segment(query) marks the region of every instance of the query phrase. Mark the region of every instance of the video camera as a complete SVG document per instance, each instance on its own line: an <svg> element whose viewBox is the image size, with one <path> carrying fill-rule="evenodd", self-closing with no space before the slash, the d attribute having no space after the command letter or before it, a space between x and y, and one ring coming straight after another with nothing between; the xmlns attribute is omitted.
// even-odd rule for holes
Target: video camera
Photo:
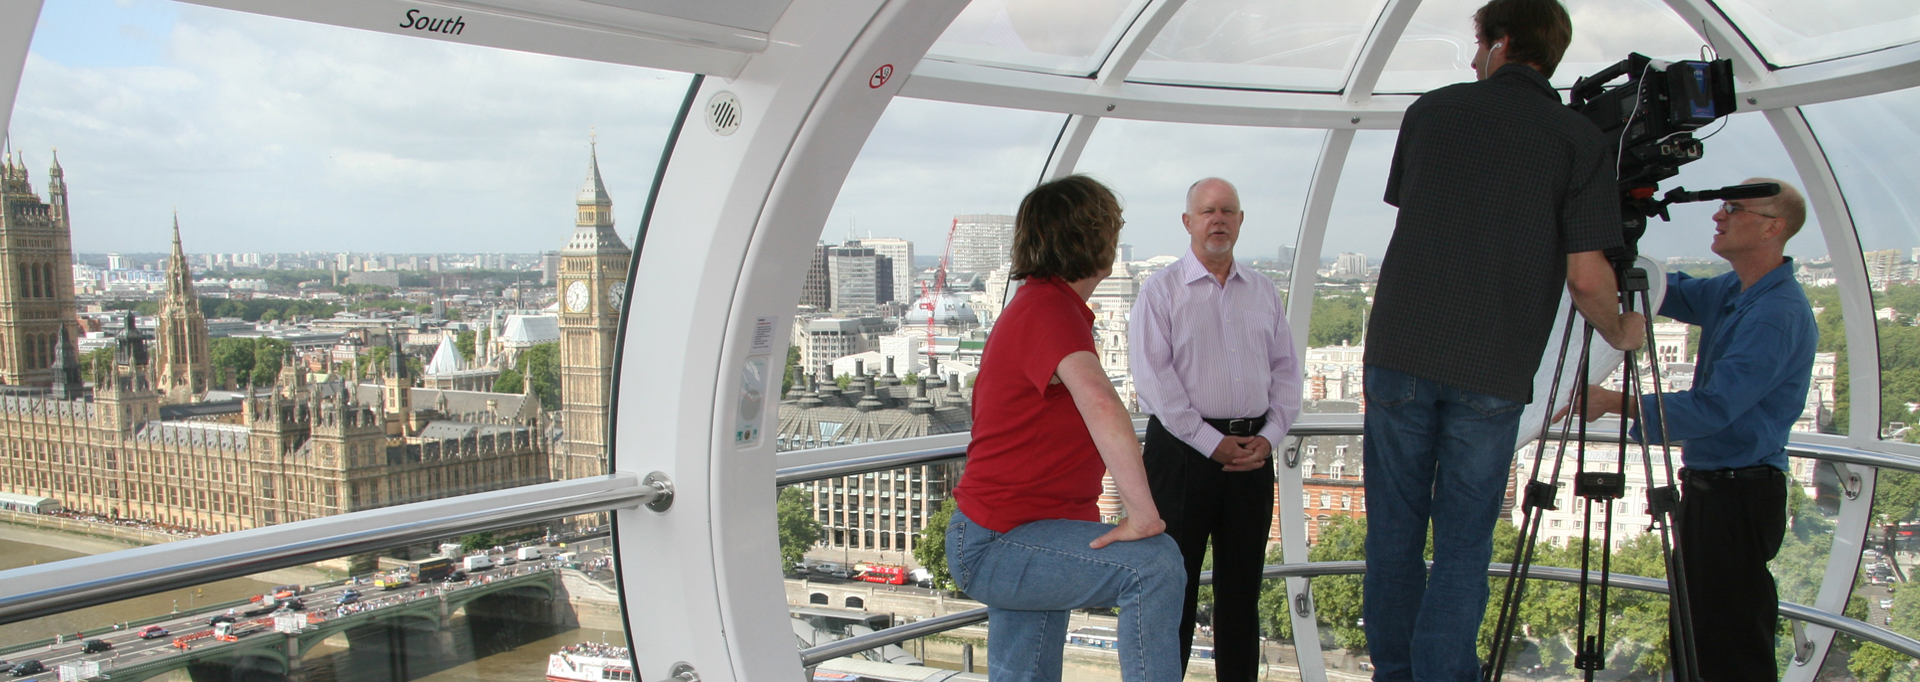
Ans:
<svg viewBox="0 0 1920 682"><path fill-rule="evenodd" d="M1615 147L1618 188L1622 203L1622 220L1626 249L1609 257L1617 264L1631 263L1637 255L1637 241L1645 234L1647 219L1655 215L1669 221L1668 204L1719 199L1759 198L1776 195L1779 186L1767 183L1689 193L1680 187L1657 199L1658 182L1677 175L1679 167L1704 156L1704 145L1691 132L1738 110L1731 60L1664 62L1633 52L1625 60L1577 80L1570 94L1570 107L1592 121ZM1608 84L1625 75L1627 82L1608 89Z"/></svg>

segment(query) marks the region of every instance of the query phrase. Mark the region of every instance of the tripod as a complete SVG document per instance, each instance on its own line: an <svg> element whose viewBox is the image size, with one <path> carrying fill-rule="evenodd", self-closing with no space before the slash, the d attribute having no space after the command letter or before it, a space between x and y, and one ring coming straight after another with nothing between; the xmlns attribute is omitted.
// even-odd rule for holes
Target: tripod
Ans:
<svg viewBox="0 0 1920 682"><path fill-rule="evenodd" d="M1662 461L1657 469L1652 459L1652 449L1645 436L1631 439L1624 419L1616 436L1617 453L1611 470L1588 471L1586 457L1588 404L1578 397L1559 431L1550 474L1542 481L1547 446L1577 315L1570 309L1564 329L1542 430L1534 448L1532 469L1523 494L1521 532L1506 579L1489 659L1482 671L1485 682L1497 682L1504 674L1546 511L1559 510L1557 481L1562 474L1570 440L1574 451L1574 495L1582 506L1575 665L1589 682L1605 665L1615 502L1626 496L1629 445L1637 445L1647 484L1647 504L1651 528L1658 531L1671 595L1670 617L1671 657L1676 681L1698 680L1692 619L1681 557L1673 537L1673 523L1679 500L1670 442L1666 440L1664 400L1657 357L1650 356L1646 381L1650 384L1661 435ZM1630 247L1613 260L1624 311L1644 310L1646 339L1653 339L1653 308L1645 270L1636 266L1637 256ZM1636 352L1627 351L1622 366L1625 399L1638 403L1646 392ZM1576 376L1583 383L1589 379L1594 327L1584 323ZM1593 522L1598 514L1602 524L1597 572L1594 563ZM1573 386L1573 396L1584 396L1585 385Z"/></svg>

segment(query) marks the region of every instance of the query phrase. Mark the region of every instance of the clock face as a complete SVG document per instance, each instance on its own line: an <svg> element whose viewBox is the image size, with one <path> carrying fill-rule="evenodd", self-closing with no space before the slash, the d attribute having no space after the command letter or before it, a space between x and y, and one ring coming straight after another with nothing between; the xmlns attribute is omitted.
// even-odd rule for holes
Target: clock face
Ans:
<svg viewBox="0 0 1920 682"><path fill-rule="evenodd" d="M565 296L566 306L569 312L582 312L589 306L591 296L585 281L574 281L567 288Z"/></svg>
<svg viewBox="0 0 1920 682"><path fill-rule="evenodd" d="M617 315L622 309L622 304L625 296L626 282L622 281L615 281L608 286L607 293L607 299L611 308Z"/></svg>

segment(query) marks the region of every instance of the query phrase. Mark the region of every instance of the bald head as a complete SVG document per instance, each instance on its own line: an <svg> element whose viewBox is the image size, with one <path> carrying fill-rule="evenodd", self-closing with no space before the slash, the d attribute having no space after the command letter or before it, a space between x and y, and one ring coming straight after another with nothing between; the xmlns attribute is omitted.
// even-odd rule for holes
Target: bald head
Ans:
<svg viewBox="0 0 1920 682"><path fill-rule="evenodd" d="M1775 183L1780 187L1780 192L1776 196L1763 199L1747 200L1744 203L1764 213L1776 216L1786 222L1781 241L1785 242L1797 234L1804 224L1806 217L1806 202L1804 197L1794 185L1778 179L1757 177L1745 180L1742 184Z"/></svg>
<svg viewBox="0 0 1920 682"><path fill-rule="evenodd" d="M1215 177L1208 177L1197 181L1190 186L1186 194L1187 210L1190 213L1194 212L1194 200L1204 186L1217 186L1222 188L1234 198L1237 205L1238 201L1237 188L1231 183L1223 179Z"/></svg>

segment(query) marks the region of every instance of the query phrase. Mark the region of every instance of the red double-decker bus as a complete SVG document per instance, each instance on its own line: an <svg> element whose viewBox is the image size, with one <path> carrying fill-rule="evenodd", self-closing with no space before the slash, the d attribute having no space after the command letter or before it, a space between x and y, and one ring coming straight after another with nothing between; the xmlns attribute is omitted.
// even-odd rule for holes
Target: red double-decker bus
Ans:
<svg viewBox="0 0 1920 682"><path fill-rule="evenodd" d="M896 585L903 585L907 583L907 570L904 566L890 565L870 565L858 577L862 581Z"/></svg>

